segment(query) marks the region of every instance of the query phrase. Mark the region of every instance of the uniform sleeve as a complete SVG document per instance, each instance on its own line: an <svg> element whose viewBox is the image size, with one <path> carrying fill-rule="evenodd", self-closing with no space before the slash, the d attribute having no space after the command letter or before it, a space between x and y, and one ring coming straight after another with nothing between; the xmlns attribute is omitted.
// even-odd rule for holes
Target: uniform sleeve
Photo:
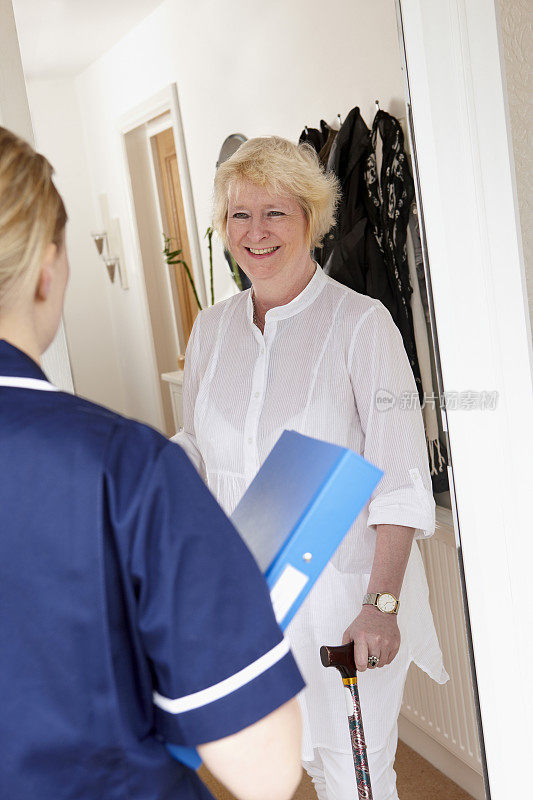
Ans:
<svg viewBox="0 0 533 800"><path fill-rule="evenodd" d="M152 675L154 725L157 733L173 744L189 747L228 736L255 722L289 700L303 688L303 682L290 650L275 620L266 583L244 543L180 449L165 441L156 458L143 457L144 465L134 477L130 465L126 470L130 487L122 488L122 498L110 504L114 527L122 540L129 540L129 577L134 588L138 636ZM114 464L136 458L123 447Z"/></svg>
<svg viewBox="0 0 533 800"><path fill-rule="evenodd" d="M354 333L349 359L353 389L363 431L365 436L364 457L384 471L384 477L374 492L369 507L368 525L395 524L414 528L416 538L433 535L435 527L435 505L432 492L423 422L414 379L400 334L389 313L381 304L376 303L363 317Z"/></svg>
<svg viewBox="0 0 533 800"><path fill-rule="evenodd" d="M186 352L182 394L183 406L183 427L170 440L182 447L200 474L205 478L205 468L202 457L196 441L194 426L194 412L200 379L199 372L200 322L200 313L196 318L189 339Z"/></svg>

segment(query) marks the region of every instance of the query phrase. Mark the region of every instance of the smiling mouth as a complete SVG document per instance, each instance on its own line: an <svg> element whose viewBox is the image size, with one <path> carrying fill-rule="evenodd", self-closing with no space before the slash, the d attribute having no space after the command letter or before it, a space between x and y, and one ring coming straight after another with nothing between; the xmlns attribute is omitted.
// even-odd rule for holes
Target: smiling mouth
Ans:
<svg viewBox="0 0 533 800"><path fill-rule="evenodd" d="M278 250L280 246L273 246L275 247L263 248L259 249L247 247L245 249L249 252L254 255L265 255L270 254Z"/></svg>

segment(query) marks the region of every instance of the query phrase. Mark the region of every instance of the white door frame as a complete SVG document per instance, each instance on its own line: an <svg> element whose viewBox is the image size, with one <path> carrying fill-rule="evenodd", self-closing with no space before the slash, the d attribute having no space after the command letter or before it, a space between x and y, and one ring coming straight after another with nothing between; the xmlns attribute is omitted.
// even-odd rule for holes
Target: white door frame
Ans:
<svg viewBox="0 0 533 800"><path fill-rule="evenodd" d="M176 83L172 83L153 95L120 117L117 122L117 133L122 160L123 185L131 237L135 255L135 269L138 276L143 275L143 261L136 221L135 208L126 149L125 136L133 130L164 114L170 113L176 149L192 263L191 268L199 296L205 308L207 296L194 203L177 89ZM164 429L164 418L160 387L161 377L158 370L145 283L144 278L138 282L142 307L142 318L138 320L151 353L152 371L156 390L155 397L159 419L159 428Z"/></svg>
<svg viewBox="0 0 533 800"><path fill-rule="evenodd" d="M133 129L152 120L159 115L169 112L171 117L186 220L192 262L191 267L197 290L203 306L207 306L207 296L195 208L183 127L179 101L178 91L176 83L171 83L165 88L153 95L121 117L119 121L119 130L123 146L123 136ZM128 194L131 194L131 188L128 183ZM131 195L128 200L132 203Z"/></svg>
<svg viewBox="0 0 533 800"><path fill-rule="evenodd" d="M497 800L526 796L531 784L531 749L530 722L533 718L533 686L529 673L533 658L533 643L530 600L533 545L530 498L533 484L533 411L531 331L527 299L498 16L495 0L397 0L401 10L413 121L444 391L499 392L496 410L447 410L447 422L454 477L458 545L462 549L491 798Z"/></svg>

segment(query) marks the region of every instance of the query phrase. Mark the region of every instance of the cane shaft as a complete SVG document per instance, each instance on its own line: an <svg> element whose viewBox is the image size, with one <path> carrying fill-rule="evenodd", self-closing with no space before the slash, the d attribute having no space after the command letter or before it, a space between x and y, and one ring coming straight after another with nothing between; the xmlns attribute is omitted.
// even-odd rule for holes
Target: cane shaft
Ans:
<svg viewBox="0 0 533 800"><path fill-rule="evenodd" d="M353 707L353 713L349 714L348 718L358 795L359 800L372 800L372 793L366 748L361 710L357 685L357 678L344 678L343 683L346 691L350 694Z"/></svg>

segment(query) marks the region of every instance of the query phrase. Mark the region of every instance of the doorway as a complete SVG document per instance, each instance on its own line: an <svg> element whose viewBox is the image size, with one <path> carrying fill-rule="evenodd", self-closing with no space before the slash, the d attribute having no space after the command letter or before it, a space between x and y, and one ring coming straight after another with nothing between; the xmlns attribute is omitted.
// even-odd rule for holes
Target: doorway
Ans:
<svg viewBox="0 0 533 800"><path fill-rule="evenodd" d="M180 321L176 316L169 273L163 257L163 224L160 211L151 144L151 129L153 124L158 125L158 121L154 120L138 126L125 134L124 139L140 258L149 314L150 331L157 373L156 377L162 409L162 431L169 436L173 433L173 415L167 387L161 379L161 375L176 369L181 344L179 331Z"/></svg>
<svg viewBox="0 0 533 800"><path fill-rule="evenodd" d="M167 264L164 252L164 234L171 238L171 250L181 250L180 258L186 262L201 304L205 299L205 286L191 185L176 86L172 84L126 114L118 124L124 159L124 172L134 244L137 252L137 272L140 277L140 289L145 301L147 313L138 322L145 327L145 334L152 352L153 374L159 405L159 429L168 436L177 432L169 386L163 375L177 375L179 356L184 354L190 333L199 305L182 265L171 266Z"/></svg>
<svg viewBox="0 0 533 800"><path fill-rule="evenodd" d="M172 127L168 127L150 137L154 163L155 173L158 190L160 211L163 227L163 232L171 241L171 251L181 251L179 258L184 259L190 270L191 260L191 253L187 228L174 134ZM199 309L195 294L183 265L177 263L174 267L169 266L175 317L181 333L181 342L186 347L193 323ZM171 125L170 115L164 115L163 120L166 124Z"/></svg>

